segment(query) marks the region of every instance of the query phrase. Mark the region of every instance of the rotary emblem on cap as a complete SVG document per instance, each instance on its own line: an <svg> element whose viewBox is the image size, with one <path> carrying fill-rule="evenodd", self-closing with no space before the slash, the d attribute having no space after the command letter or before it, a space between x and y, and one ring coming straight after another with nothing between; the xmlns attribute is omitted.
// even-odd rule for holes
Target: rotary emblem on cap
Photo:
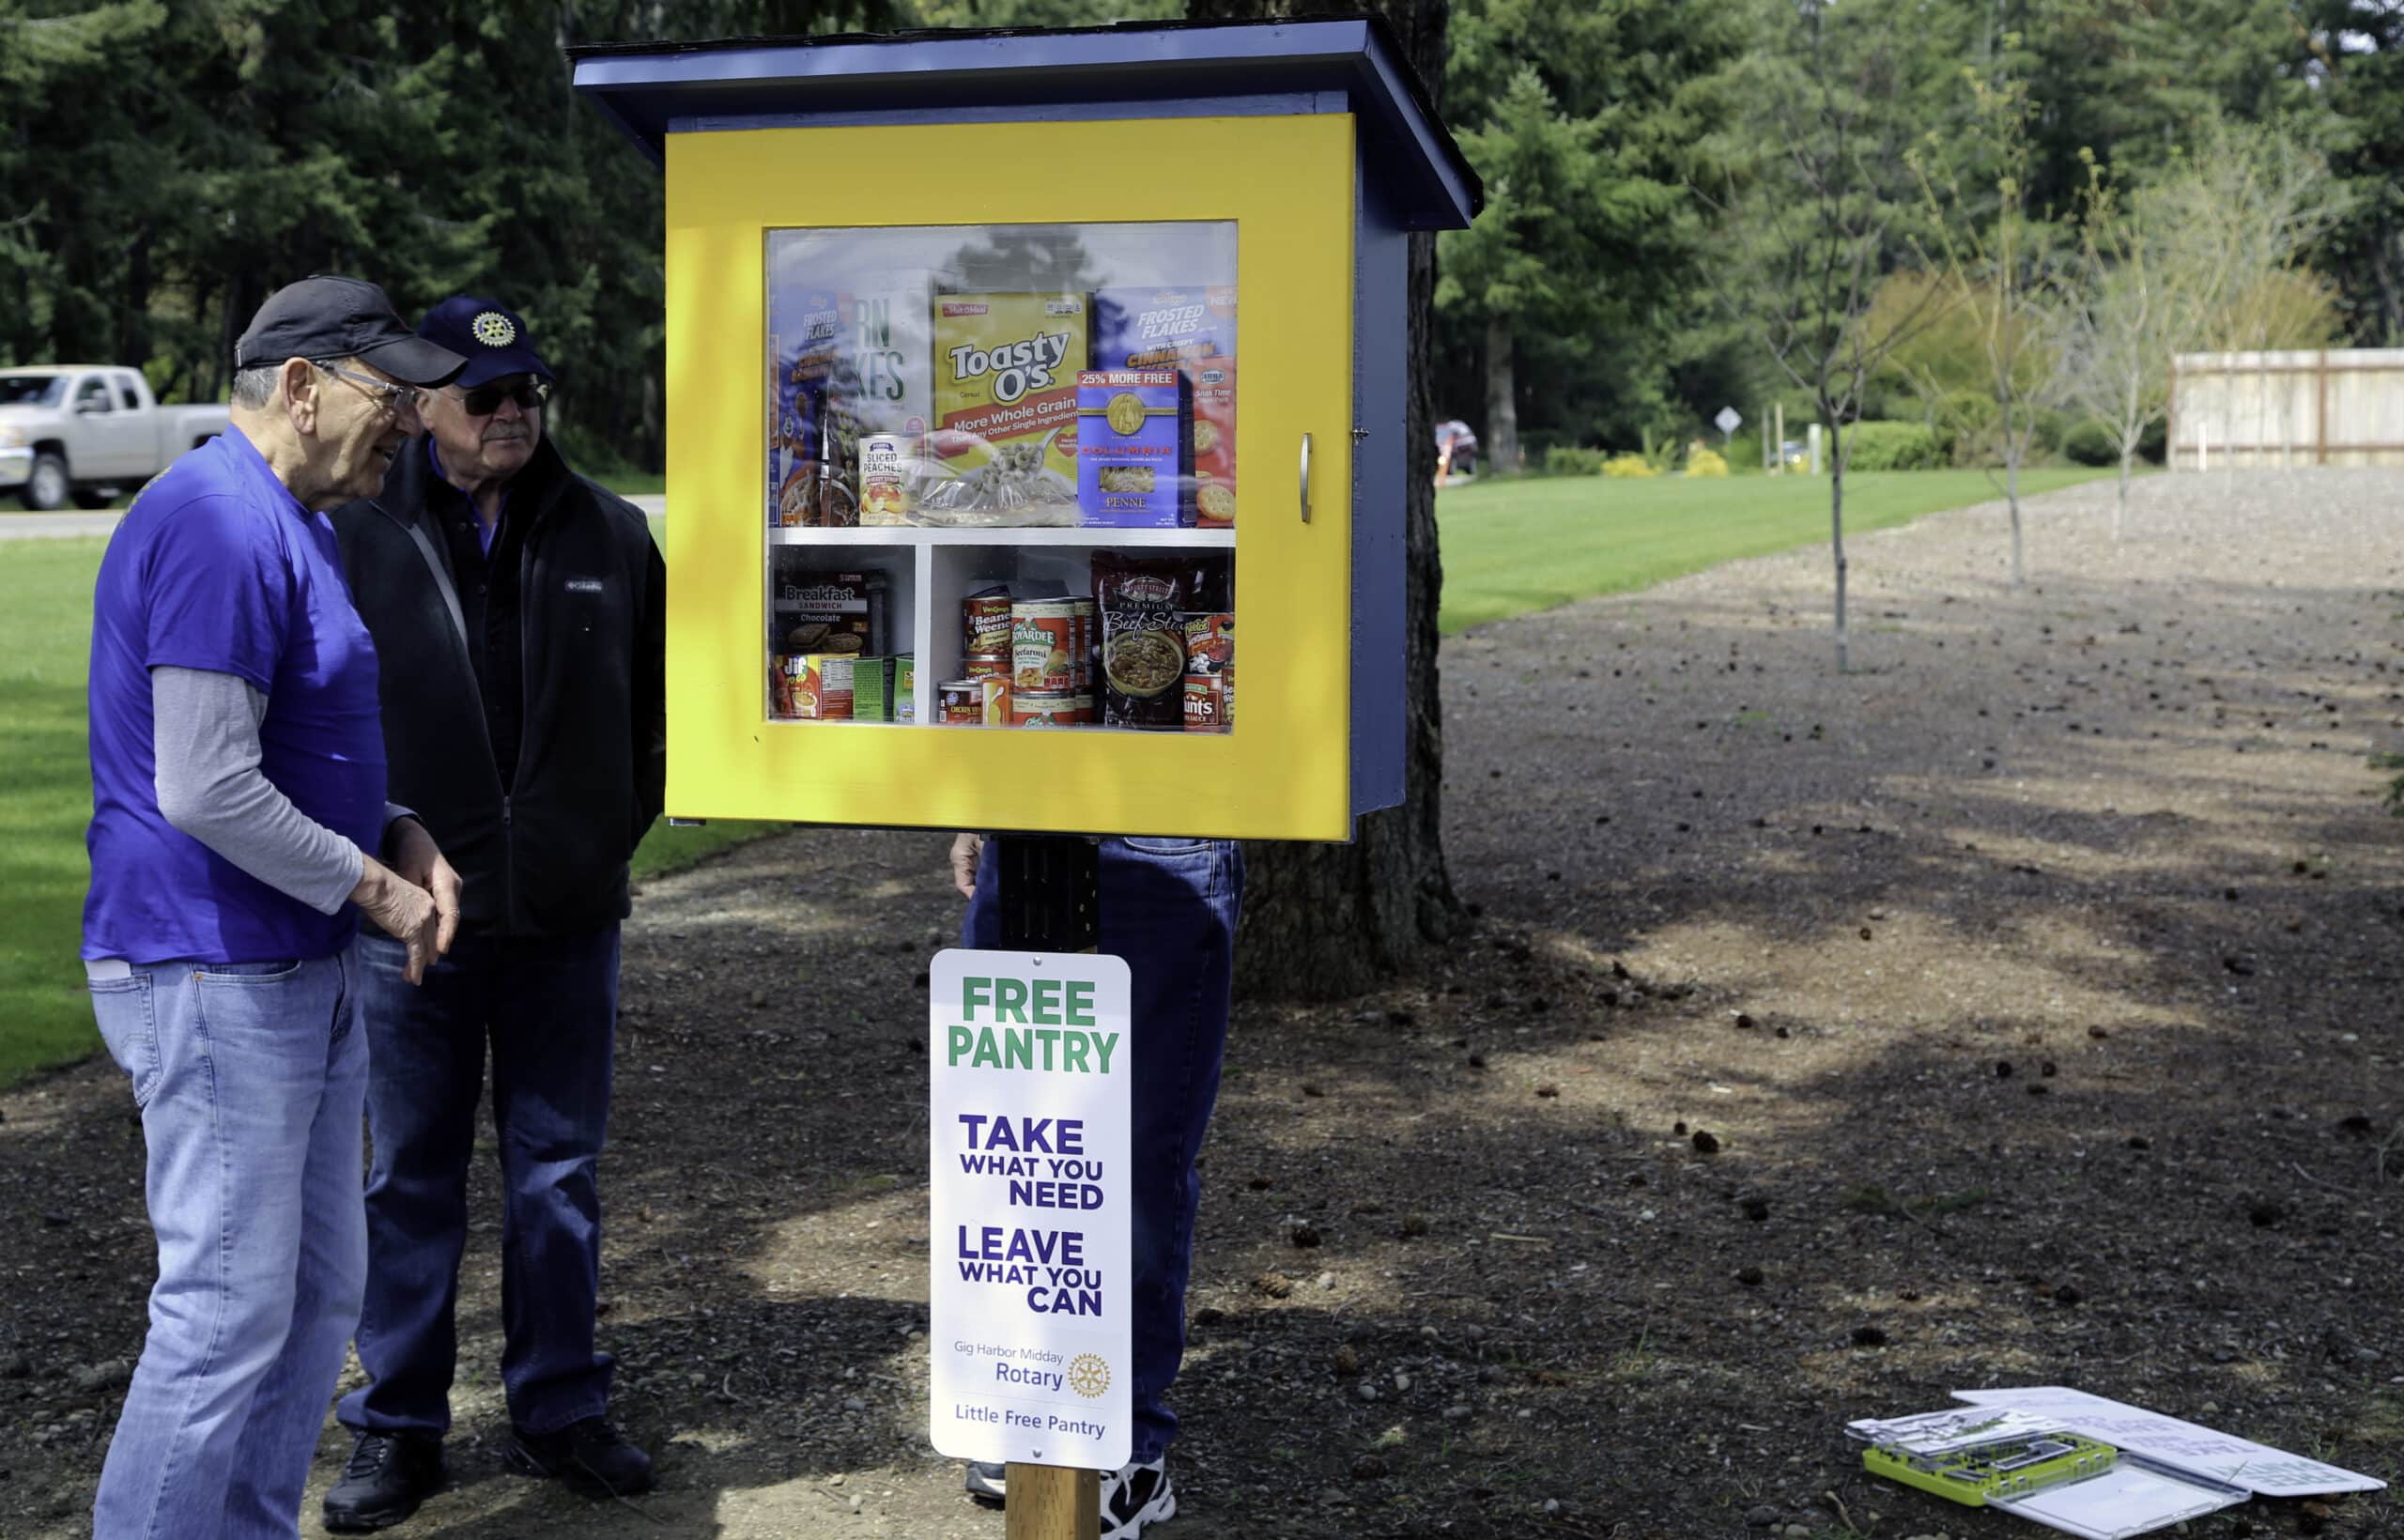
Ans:
<svg viewBox="0 0 2404 1540"><path fill-rule="evenodd" d="M516 340L516 330L508 318L497 312L486 311L477 315L471 323L470 330L476 339L488 346L497 348L506 346Z"/></svg>

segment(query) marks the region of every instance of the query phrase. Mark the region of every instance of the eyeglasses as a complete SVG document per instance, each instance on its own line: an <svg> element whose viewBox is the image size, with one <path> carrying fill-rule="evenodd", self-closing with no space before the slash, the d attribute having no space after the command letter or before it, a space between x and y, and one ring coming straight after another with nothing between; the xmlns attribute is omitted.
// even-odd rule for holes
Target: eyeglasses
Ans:
<svg viewBox="0 0 2404 1540"><path fill-rule="evenodd" d="M485 416L496 411L504 400L512 401L525 412L538 409L547 403L553 391L551 382L538 378L530 378L514 385L489 383L470 389L460 389L458 398L468 413L474 416Z"/></svg>
<svg viewBox="0 0 2404 1540"><path fill-rule="evenodd" d="M320 361L310 361L313 367L355 384L372 398L386 417L397 419L403 411L415 409L419 393L416 388L358 374Z"/></svg>

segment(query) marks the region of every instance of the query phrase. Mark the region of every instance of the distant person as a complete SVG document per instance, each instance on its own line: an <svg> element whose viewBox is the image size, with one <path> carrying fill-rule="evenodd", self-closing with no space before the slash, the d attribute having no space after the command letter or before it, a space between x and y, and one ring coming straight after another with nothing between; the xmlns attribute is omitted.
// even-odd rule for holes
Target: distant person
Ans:
<svg viewBox="0 0 2404 1540"><path fill-rule="evenodd" d="M1200 1188L1195 1163L1214 1107L1228 1029L1234 938L1241 913L1246 869L1234 840L1106 838L1100 843L1100 950L1128 963L1132 988L1131 1188L1133 1438L1130 1464L1101 1475L1099 1540L1133 1540L1148 1526L1175 1516L1178 1502L1164 1455L1179 1426L1164 1397L1180 1369L1186 1335L1185 1306ZM950 851L954 885L970 901L963 924L963 946L992 950L1000 945L999 860L983 837L961 833ZM967 1491L989 1502L1007 1502L1007 1466L980 1461L966 1471Z"/></svg>
<svg viewBox="0 0 2404 1540"><path fill-rule="evenodd" d="M416 390L450 379L466 360L408 331L378 287L353 278L312 277L270 295L237 343L229 430L184 454L139 494L108 546L96 586L88 691L94 813L82 947L98 1025L140 1109L159 1270L146 1336L93 1504L97 1540L203 1535L233 1540L294 1535L308 1467L360 1306L365 1252L359 1131L367 1064L355 941L362 912L393 936L398 978L411 985L449 947L459 917L460 885L422 824L389 803L378 700L378 656L352 605L325 509L373 490L422 428Z"/></svg>
<svg viewBox="0 0 2404 1540"><path fill-rule="evenodd" d="M455 381L424 398L428 437L399 458L379 492L337 511L333 520L360 610L382 653L412 663L384 675L380 716L394 795L423 817L466 876L468 892L457 944L416 991L404 987L406 955L394 941L362 939L373 1156L366 1195L370 1269L356 1348L370 1382L343 1399L337 1416L358 1436L351 1457L322 1505L328 1529L364 1532L403 1522L440 1486L456 1354L457 1272L468 1232L467 1183L488 1050L503 1200L501 1378L513 1428L503 1455L520 1469L604 1497L649 1490L654 1462L608 1419L613 1360L596 1347L601 1212L598 1174L610 1101L622 921L629 912L629 857L661 808L664 788L664 564L638 509L571 470L544 428L554 378L518 315L489 299L457 296L433 308L420 335L469 359Z"/></svg>

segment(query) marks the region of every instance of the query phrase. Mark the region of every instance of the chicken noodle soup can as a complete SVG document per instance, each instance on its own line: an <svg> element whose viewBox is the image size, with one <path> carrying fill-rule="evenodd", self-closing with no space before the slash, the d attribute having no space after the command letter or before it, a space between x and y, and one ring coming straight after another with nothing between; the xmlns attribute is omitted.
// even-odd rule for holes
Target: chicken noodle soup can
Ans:
<svg viewBox="0 0 2404 1540"><path fill-rule="evenodd" d="M1026 727L1063 727L1088 725L1094 716L1090 694L1072 691L1053 692L1013 692L1010 699L1009 716L1011 725Z"/></svg>
<svg viewBox="0 0 2404 1540"><path fill-rule="evenodd" d="M962 679L938 684L938 722L947 725L983 725L986 720L987 682L979 679Z"/></svg>
<svg viewBox="0 0 2404 1540"><path fill-rule="evenodd" d="M1056 694L1075 687L1075 656L1078 644L1078 621L1074 600L1066 599L1015 601L1011 606L1012 686L1017 691Z"/></svg>

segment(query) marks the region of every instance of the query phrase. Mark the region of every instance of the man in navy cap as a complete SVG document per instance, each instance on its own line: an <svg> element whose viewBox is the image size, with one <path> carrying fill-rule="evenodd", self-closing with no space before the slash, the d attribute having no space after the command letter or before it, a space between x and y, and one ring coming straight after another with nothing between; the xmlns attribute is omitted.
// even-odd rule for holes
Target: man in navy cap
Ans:
<svg viewBox="0 0 2404 1540"><path fill-rule="evenodd" d="M362 1532L402 1522L440 1486L456 1352L455 1310L476 1115L488 1050L503 1197L501 1376L513 1427L503 1454L516 1467L607 1497L648 1490L653 1463L608 1420L612 1359L595 1347L600 1213L597 1173L610 1096L622 920L629 912L628 858L659 810L664 792L664 564L638 509L570 470L544 429L555 381L517 314L495 300L462 295L433 308L419 335L469 359L456 379L422 398L428 436L399 457L378 493L336 511L333 521L360 611L383 654L411 661L383 675L380 714L393 796L423 819L467 882L459 941L416 990L406 988L399 944L370 934L360 943L370 1070L369 1270L356 1348L370 1382L342 1400L337 1415L358 1439L342 1478L323 1501L328 1529Z"/></svg>
<svg viewBox="0 0 2404 1540"><path fill-rule="evenodd" d="M94 1499L98 1538L208 1535L235 1540L294 1534L311 1455L358 1315L365 1260L358 1135L366 1067L354 940L362 912L389 932L404 991L451 942L459 886L424 826L388 801L375 648L352 606L325 510L374 488L419 431L418 389L448 381L466 360L408 331L373 284L314 276L270 296L237 344L230 431L186 454L140 493L108 547L96 586L88 690L93 804L83 949L98 1026L140 1110L159 1270L148 1331Z"/></svg>

